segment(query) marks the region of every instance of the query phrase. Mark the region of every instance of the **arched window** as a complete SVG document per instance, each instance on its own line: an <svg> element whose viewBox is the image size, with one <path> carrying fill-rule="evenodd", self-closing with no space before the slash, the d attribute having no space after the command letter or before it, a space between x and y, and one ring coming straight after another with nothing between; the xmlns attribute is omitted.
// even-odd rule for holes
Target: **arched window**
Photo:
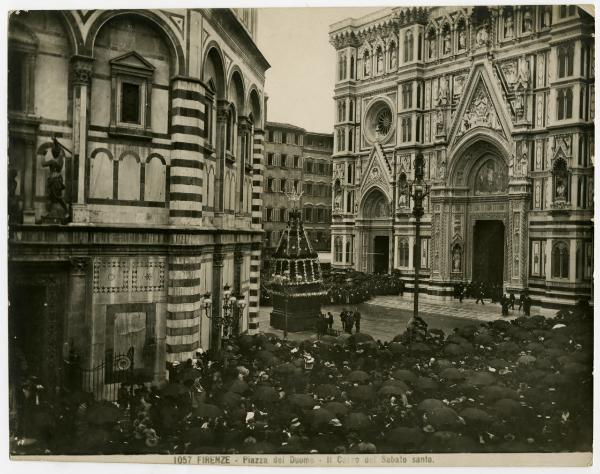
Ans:
<svg viewBox="0 0 600 474"><path fill-rule="evenodd" d="M349 151L353 151L353 134L351 129L350 132L348 136L348 149Z"/></svg>
<svg viewBox="0 0 600 474"><path fill-rule="evenodd" d="M341 104L342 105L341 114L341 121L345 121L346 119L346 100L344 99Z"/></svg>
<svg viewBox="0 0 600 474"><path fill-rule="evenodd" d="M353 192L351 191L350 190L347 194L346 208L346 212L348 213L352 213L353 209Z"/></svg>
<svg viewBox="0 0 600 474"><path fill-rule="evenodd" d="M354 111L353 100L350 100L349 103L349 107L348 120L350 121L354 121Z"/></svg>
<svg viewBox="0 0 600 474"><path fill-rule="evenodd" d="M340 53L339 58L338 79L342 81L345 77L345 70L346 56L344 53Z"/></svg>
<svg viewBox="0 0 600 474"><path fill-rule="evenodd" d="M399 259L399 266L402 267L409 267L409 248L408 241L405 239L401 239L399 243L399 253L398 251Z"/></svg>
<svg viewBox="0 0 600 474"><path fill-rule="evenodd" d="M347 167L347 182L350 184L352 184L353 180L353 164L349 163Z"/></svg>
<svg viewBox="0 0 600 474"><path fill-rule="evenodd" d="M348 240L346 243L346 263L351 264L352 262L353 257L352 253L352 244L351 240Z"/></svg>
<svg viewBox="0 0 600 474"><path fill-rule="evenodd" d="M557 52L558 60L558 77L561 78L573 75L574 53L574 47L572 43L570 43L559 47Z"/></svg>
<svg viewBox="0 0 600 474"><path fill-rule="evenodd" d="M350 78L353 79L355 78L355 59L353 53L350 58Z"/></svg>
<svg viewBox="0 0 600 474"><path fill-rule="evenodd" d="M569 278L569 252L567 243L563 241L560 241L553 245L552 256L552 276L555 278Z"/></svg>
<svg viewBox="0 0 600 474"><path fill-rule="evenodd" d="M413 60L413 53L414 47L413 34L410 30L405 33L404 50L404 62L409 62Z"/></svg>
<svg viewBox="0 0 600 474"><path fill-rule="evenodd" d="M398 55L396 43L392 41L389 45L388 47L389 53L389 70L395 70L397 66L397 53Z"/></svg>
<svg viewBox="0 0 600 474"><path fill-rule="evenodd" d="M336 262L342 262L343 257L342 252L343 251L342 246L342 238L339 236L335 238L334 243L334 257Z"/></svg>
<svg viewBox="0 0 600 474"><path fill-rule="evenodd" d="M236 118L236 113L235 106L231 105L228 112L227 128L226 139L226 150L233 153L234 149L234 141Z"/></svg>

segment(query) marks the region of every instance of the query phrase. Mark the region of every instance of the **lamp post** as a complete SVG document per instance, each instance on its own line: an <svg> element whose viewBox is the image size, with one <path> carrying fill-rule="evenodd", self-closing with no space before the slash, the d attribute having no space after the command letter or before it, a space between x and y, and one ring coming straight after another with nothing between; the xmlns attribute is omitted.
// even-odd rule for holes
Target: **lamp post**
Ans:
<svg viewBox="0 0 600 474"><path fill-rule="evenodd" d="M424 156L419 152L415 159L415 176L413 181L410 185L410 195L413 200L413 208L412 213L415 220L415 242L413 259L414 267L414 303L413 314L415 318L418 316L419 279L421 251L420 232L421 219L424 214L423 201L430 191L429 186L424 181Z"/></svg>
<svg viewBox="0 0 600 474"><path fill-rule="evenodd" d="M226 284L223 289L223 315L213 315L211 311L212 306L212 302L210 293L206 293L203 298L204 299L203 306L207 318L212 320L215 328L215 333L217 337L217 341L215 345L217 349L221 349L221 343L222 329L224 329L224 335L228 340L231 336L231 331L234 324L239 318L239 314L244 309L246 304L244 299L233 294L230 287ZM236 308L239 311L235 312Z"/></svg>

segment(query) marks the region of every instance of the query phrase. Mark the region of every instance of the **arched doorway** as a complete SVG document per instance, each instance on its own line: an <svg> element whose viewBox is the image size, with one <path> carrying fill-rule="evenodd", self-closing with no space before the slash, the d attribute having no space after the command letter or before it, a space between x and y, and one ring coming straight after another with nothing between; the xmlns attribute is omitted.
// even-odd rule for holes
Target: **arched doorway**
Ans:
<svg viewBox="0 0 600 474"><path fill-rule="evenodd" d="M390 201L380 188L374 187L367 192L362 200L361 207L357 224L362 235L362 264L360 269L364 271L376 273L386 273L390 271L391 239L391 222Z"/></svg>

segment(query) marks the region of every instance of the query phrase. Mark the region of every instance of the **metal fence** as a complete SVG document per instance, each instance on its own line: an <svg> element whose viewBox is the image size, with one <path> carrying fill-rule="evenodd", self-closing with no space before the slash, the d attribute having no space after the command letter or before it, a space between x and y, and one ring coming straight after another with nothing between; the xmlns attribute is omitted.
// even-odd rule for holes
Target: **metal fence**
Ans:
<svg viewBox="0 0 600 474"><path fill-rule="evenodd" d="M134 380L134 349L132 346L127 353L114 355L111 351L107 352L104 362L93 368L82 368L77 362L72 360L67 362L66 375L66 382L68 387L73 390L81 389L86 392L93 394L96 400L101 400L116 401L118 397L118 393L122 384L131 384Z"/></svg>

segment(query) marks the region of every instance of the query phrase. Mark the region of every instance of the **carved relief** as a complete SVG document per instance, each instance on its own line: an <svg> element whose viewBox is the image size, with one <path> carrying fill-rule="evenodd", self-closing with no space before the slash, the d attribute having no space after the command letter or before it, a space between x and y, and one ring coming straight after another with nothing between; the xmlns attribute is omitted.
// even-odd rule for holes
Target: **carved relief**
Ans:
<svg viewBox="0 0 600 474"><path fill-rule="evenodd" d="M496 111L488 92L482 82L477 87L472 99L463 116L457 134L457 138L463 135L469 130L479 126L493 129L503 134L503 131Z"/></svg>
<svg viewBox="0 0 600 474"><path fill-rule="evenodd" d="M478 171L474 183L476 195L483 194L489 194L502 193L506 192L508 179L506 167L501 165L497 159L490 159L482 165Z"/></svg>

